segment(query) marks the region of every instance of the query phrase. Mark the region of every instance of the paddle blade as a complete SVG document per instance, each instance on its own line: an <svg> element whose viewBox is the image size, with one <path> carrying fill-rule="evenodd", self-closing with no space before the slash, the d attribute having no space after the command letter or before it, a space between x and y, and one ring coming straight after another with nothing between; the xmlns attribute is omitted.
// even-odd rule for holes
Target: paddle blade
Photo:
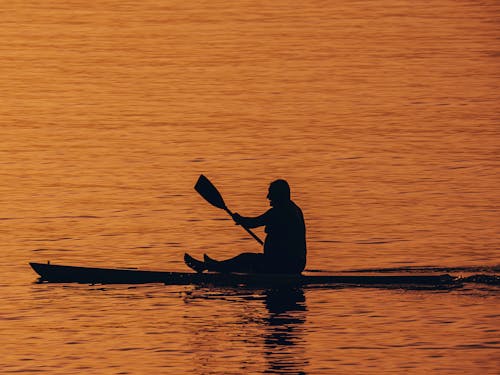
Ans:
<svg viewBox="0 0 500 375"><path fill-rule="evenodd" d="M227 209L224 201L221 195L217 189L204 175L200 175L200 176L194 188L204 199L214 206L221 209Z"/></svg>

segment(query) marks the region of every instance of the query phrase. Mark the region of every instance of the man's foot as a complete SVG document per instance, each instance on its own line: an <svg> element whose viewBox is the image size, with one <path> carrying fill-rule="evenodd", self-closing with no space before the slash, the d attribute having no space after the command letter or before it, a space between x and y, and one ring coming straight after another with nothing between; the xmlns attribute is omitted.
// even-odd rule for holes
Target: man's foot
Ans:
<svg viewBox="0 0 500 375"><path fill-rule="evenodd" d="M212 271L220 272L219 268L219 263L218 261L211 258L206 254L204 254L204 265L205 265L207 270Z"/></svg>
<svg viewBox="0 0 500 375"><path fill-rule="evenodd" d="M204 254L203 257L204 257L204 261L210 263L210 262L214 263L218 263L218 261L214 260L216 259L211 258L206 254Z"/></svg>
<svg viewBox="0 0 500 375"><path fill-rule="evenodd" d="M202 273L203 271L207 269L205 263L194 258L187 253L185 253L184 256L184 261L186 265L198 273Z"/></svg>

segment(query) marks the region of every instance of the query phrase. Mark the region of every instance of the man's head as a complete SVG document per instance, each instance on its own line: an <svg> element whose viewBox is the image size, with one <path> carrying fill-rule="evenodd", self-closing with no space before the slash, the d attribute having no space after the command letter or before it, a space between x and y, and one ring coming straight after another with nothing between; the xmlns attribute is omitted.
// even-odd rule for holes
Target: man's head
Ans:
<svg viewBox="0 0 500 375"><path fill-rule="evenodd" d="M270 205L274 207L275 206L290 201L290 189L289 184L284 179L279 179L274 181L270 184L268 193L267 198L270 202Z"/></svg>

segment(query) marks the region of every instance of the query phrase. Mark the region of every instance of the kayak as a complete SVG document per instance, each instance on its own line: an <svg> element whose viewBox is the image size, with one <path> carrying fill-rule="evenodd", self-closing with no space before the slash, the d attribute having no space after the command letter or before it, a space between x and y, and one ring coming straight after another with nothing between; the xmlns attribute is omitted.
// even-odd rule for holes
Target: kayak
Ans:
<svg viewBox="0 0 500 375"><path fill-rule="evenodd" d="M280 286L323 286L339 284L352 285L403 285L444 286L452 284L455 279L448 274L432 275L419 274L415 275L401 274L356 274L340 273L335 274L323 273L283 274L203 273L154 271L123 268L105 268L83 267L38 263L29 264L40 277L38 282L65 283L103 284L131 284L162 283L166 285L192 285L237 286L271 287Z"/></svg>

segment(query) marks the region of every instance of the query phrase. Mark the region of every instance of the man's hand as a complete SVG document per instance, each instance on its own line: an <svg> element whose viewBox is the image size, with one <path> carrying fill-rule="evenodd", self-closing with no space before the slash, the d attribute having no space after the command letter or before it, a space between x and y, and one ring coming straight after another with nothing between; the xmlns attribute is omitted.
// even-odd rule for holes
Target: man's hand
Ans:
<svg viewBox="0 0 500 375"><path fill-rule="evenodd" d="M236 225L241 225L241 223L243 219L243 217L237 213L233 213L232 217Z"/></svg>

